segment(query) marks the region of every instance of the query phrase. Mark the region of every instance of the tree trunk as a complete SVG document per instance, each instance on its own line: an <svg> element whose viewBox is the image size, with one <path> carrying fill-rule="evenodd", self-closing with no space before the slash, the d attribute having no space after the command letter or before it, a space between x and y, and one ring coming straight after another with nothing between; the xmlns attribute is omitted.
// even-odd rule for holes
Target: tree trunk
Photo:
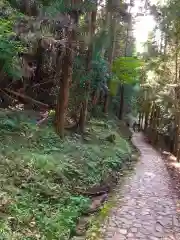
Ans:
<svg viewBox="0 0 180 240"><path fill-rule="evenodd" d="M64 137L64 132L65 118L66 110L68 105L69 93L69 86L71 85L72 79L73 58L73 52L72 50L74 46L73 43L74 43L76 39L76 35L75 31L72 27L75 23L77 26L79 19L79 15L78 13L73 11L73 9L77 7L82 1L80 0L68 0L70 1L66 1L67 6L71 6L72 10L70 13L71 25L67 30L67 43L65 48L65 52L63 58L59 63L59 67L60 69L62 65L60 84L59 94L58 96L56 109L55 120L55 128L58 135L62 138Z"/></svg>
<svg viewBox="0 0 180 240"><path fill-rule="evenodd" d="M174 147L173 152L176 157L178 153L178 135L179 131L178 130L178 117L176 112L175 121L175 130L174 143Z"/></svg>
<svg viewBox="0 0 180 240"><path fill-rule="evenodd" d="M150 105L148 102L147 107L145 114L145 120L144 131L146 131L148 127L149 123L149 117L150 109Z"/></svg>
<svg viewBox="0 0 180 240"><path fill-rule="evenodd" d="M142 114L143 113L139 112L139 116L138 121L139 126L141 127L141 118Z"/></svg>
<svg viewBox="0 0 180 240"><path fill-rule="evenodd" d="M88 73L91 69L91 64L93 49L93 45L92 38L95 31L97 10L97 6L96 4L96 9L90 14L89 29L89 37L91 42L88 50L87 63L87 71ZM85 99L82 103L80 114L79 129L81 133L84 133L85 131L85 127L87 115L88 102L89 98L90 90L90 82L88 81L85 86Z"/></svg>
<svg viewBox="0 0 180 240"><path fill-rule="evenodd" d="M178 107L179 103L179 98L180 100L179 91L179 87L176 87L175 90L175 98L176 102L175 107L175 128L176 130L175 135L174 148L174 152L177 157L178 161L180 160L179 157L180 157L179 150L180 152L179 145L179 139L180 127L179 123L180 125L180 120L179 105ZM178 51L179 53L178 46L178 36L176 40L175 58L175 84L179 83L178 82ZM179 76L180 78L180 73Z"/></svg>
<svg viewBox="0 0 180 240"><path fill-rule="evenodd" d="M143 127L144 121L144 112L142 112L141 118L141 122L140 127L143 131L144 129L144 125Z"/></svg>
<svg viewBox="0 0 180 240"><path fill-rule="evenodd" d="M105 93L104 102L103 112L106 114L108 113L108 102L109 98L107 93L106 95Z"/></svg>
<svg viewBox="0 0 180 240"><path fill-rule="evenodd" d="M64 133L65 115L68 103L69 95L69 85L72 80L72 67L73 63L72 54L72 39L73 35L71 30L69 30L68 33L68 41L63 58L61 63L58 64L64 63L62 65L62 70L60 82L59 87L59 93L57 101L55 117L55 129L58 135L62 138L64 137Z"/></svg>
<svg viewBox="0 0 180 240"><path fill-rule="evenodd" d="M98 93L95 89L92 94L92 104L94 107L97 103L98 97Z"/></svg>
<svg viewBox="0 0 180 240"><path fill-rule="evenodd" d="M122 83L120 90L120 102L119 115L119 119L122 120L123 116L124 101L124 86Z"/></svg>
<svg viewBox="0 0 180 240"><path fill-rule="evenodd" d="M146 111L145 118L144 131L146 131L148 127L148 121L149 115Z"/></svg>
<svg viewBox="0 0 180 240"><path fill-rule="evenodd" d="M110 17L111 18L110 23L110 33L109 33L111 38L111 42L110 47L108 53L108 60L110 65L110 67L113 61L115 51L116 35L116 19L113 15L112 13Z"/></svg>
<svg viewBox="0 0 180 240"><path fill-rule="evenodd" d="M177 161L180 162L180 116L178 119L177 133L177 151L176 155L177 157Z"/></svg>
<svg viewBox="0 0 180 240"><path fill-rule="evenodd" d="M124 85L122 82L121 86L120 97L120 105L119 114L119 118L121 121L123 117L124 103ZM127 55L128 42L129 34L129 24L131 23L128 23L126 37L126 38L124 53L125 58Z"/></svg>
<svg viewBox="0 0 180 240"><path fill-rule="evenodd" d="M85 85L85 98L83 102L82 103L80 114L79 127L80 132L83 133L85 132L85 127L87 115L88 104L90 89L90 82L88 81ZM91 49L88 50L87 63L87 71L90 71L90 65L92 54L92 53Z"/></svg>
<svg viewBox="0 0 180 240"><path fill-rule="evenodd" d="M153 122L154 112L155 108L155 104L153 102L152 104L150 118L150 124L149 124L152 131L153 125L152 127Z"/></svg>
<svg viewBox="0 0 180 240"><path fill-rule="evenodd" d="M41 78L42 72L41 74L41 69L43 61L43 49L41 45L41 38L38 43L37 53L36 56L37 54L36 60L37 58L37 65L34 77L34 81L35 83L39 83L41 82Z"/></svg>
<svg viewBox="0 0 180 240"><path fill-rule="evenodd" d="M159 131L158 130L160 121L159 120L160 114L160 110L159 106L156 107L156 111L155 126L155 138L154 142L155 144L158 143L159 139Z"/></svg>
<svg viewBox="0 0 180 240"><path fill-rule="evenodd" d="M80 132L83 133L85 132L85 126L87 115L88 102L88 98L86 96L86 100L82 102L81 110L80 112L79 127Z"/></svg>

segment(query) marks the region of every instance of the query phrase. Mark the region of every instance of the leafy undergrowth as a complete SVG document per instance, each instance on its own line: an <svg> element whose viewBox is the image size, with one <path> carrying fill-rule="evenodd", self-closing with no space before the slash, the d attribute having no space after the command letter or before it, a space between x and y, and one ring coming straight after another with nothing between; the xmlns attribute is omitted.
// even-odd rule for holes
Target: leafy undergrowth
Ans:
<svg viewBox="0 0 180 240"><path fill-rule="evenodd" d="M38 128L33 120L23 113L7 115L4 111L0 116L0 184L1 188L0 195L0 239L25 240L45 239L54 240L69 239L73 235L78 217L87 209L91 200L78 194L78 191L86 189L101 182L113 171L121 168L123 162L130 158L131 153L131 149L128 143L117 133L116 125L110 121L104 121L92 120L89 125L88 130L88 136L83 140L77 133L67 137L62 142L54 132L51 123L46 126ZM106 139L110 135L115 136L115 142L111 142Z"/></svg>
<svg viewBox="0 0 180 240"><path fill-rule="evenodd" d="M103 228L107 220L108 222L108 216L110 216L112 209L117 203L117 201L119 205L122 198L122 205L123 203L123 196L121 192L119 192L128 174L130 176L132 172L134 169L134 167L138 160L140 156L140 152L132 145L132 153L130 165L125 165L122 172L121 171L122 178L118 181L116 186L111 193L108 200L101 208L101 210L97 213L99 214L94 215L90 223L89 229L87 230L85 238L87 240L102 240L104 239L103 234L105 229ZM76 238L72 239L76 240Z"/></svg>

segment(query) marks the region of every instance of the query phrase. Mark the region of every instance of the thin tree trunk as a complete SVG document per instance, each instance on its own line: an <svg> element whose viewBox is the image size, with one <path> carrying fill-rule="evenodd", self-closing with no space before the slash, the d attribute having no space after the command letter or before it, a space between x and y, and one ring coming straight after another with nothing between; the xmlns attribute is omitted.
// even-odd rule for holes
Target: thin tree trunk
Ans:
<svg viewBox="0 0 180 240"><path fill-rule="evenodd" d="M144 117L144 113L143 111L141 115L140 128L143 129L143 123Z"/></svg>
<svg viewBox="0 0 180 240"><path fill-rule="evenodd" d="M104 106L103 111L106 115L108 112L108 105L109 99L108 94L105 94L104 101Z"/></svg>
<svg viewBox="0 0 180 240"><path fill-rule="evenodd" d="M179 145L178 143L179 139L179 132L180 132L179 128L180 128L179 124L180 120L178 108L179 108L178 106L178 102L179 98L178 93L179 88L177 86L175 89L175 97L176 101L175 108L176 112L175 113L175 130L176 128L175 135L174 148L174 152L178 159L179 162L179 151L178 146L179 148L178 144ZM177 84L178 80L178 39L176 39L176 47L175 51L176 49L175 60L175 84Z"/></svg>
<svg viewBox="0 0 180 240"><path fill-rule="evenodd" d="M69 96L69 88L71 84L72 80L73 57L73 50L72 52L73 46L73 42L75 42L76 38L76 36L74 28L71 29L71 27L67 29L67 44L65 48L65 53L62 60L58 63L60 68L62 65L59 93L57 101L55 119L55 128L58 135L62 138L64 137L65 116L68 104ZM70 0L66 2L67 6L71 6L72 10L70 14L71 25L72 27L75 23L77 25L79 20L79 16L78 13L73 11L73 9L77 7L82 1L80 0Z"/></svg>
<svg viewBox="0 0 180 240"><path fill-rule="evenodd" d="M110 44L110 45L108 56L108 60L110 65L110 67L113 61L115 49L116 37L116 27L117 23L116 22L116 18L112 16L114 15L112 14L111 13L110 33L109 32L111 39L111 43L113 44Z"/></svg>
<svg viewBox="0 0 180 240"><path fill-rule="evenodd" d="M90 82L88 81L85 86L85 99L82 103L80 114L79 127L80 132L83 133L85 132L85 126L87 117L88 105L89 96L90 90ZM92 55L91 49L88 50L87 63L87 71L90 71L90 63Z"/></svg>
<svg viewBox="0 0 180 240"><path fill-rule="evenodd" d="M120 103L119 114L119 118L121 121L123 117L123 113L124 101L124 86L122 83L120 90Z"/></svg>
<svg viewBox="0 0 180 240"><path fill-rule="evenodd" d="M43 58L43 49L41 45L41 38L38 43L37 55L36 60L37 58L37 65L34 77L34 82L36 83L40 83L41 81L41 70Z"/></svg>
<svg viewBox="0 0 180 240"><path fill-rule="evenodd" d="M89 24L90 22L89 31L89 37L91 42L88 50L87 63L87 71L88 73L91 69L91 64L93 49L93 44L92 39L93 35L95 32L97 9L97 4L96 6L96 10L91 13L90 15L90 19ZM85 99L82 103L80 114L79 127L80 132L83 133L85 132L85 127L87 115L88 102L89 98L90 90L90 82L88 81L85 86Z"/></svg>
<svg viewBox="0 0 180 240"><path fill-rule="evenodd" d="M92 104L94 107L97 103L98 99L98 91L96 90L94 90L92 94Z"/></svg>
<svg viewBox="0 0 180 240"><path fill-rule="evenodd" d="M119 114L119 118L121 121L123 117L124 103L124 85L122 82L121 86L120 95L120 105ZM125 58L127 55L128 42L129 32L129 27L130 23L128 23L126 35L126 39L124 53Z"/></svg>
<svg viewBox="0 0 180 240"><path fill-rule="evenodd" d="M152 118L152 143L154 144L155 143L156 133L156 123L157 111L157 107L155 104Z"/></svg>
<svg viewBox="0 0 180 240"><path fill-rule="evenodd" d="M149 123L149 117L150 109L150 105L148 102L147 107L145 114L145 122L144 131L146 131L148 127Z"/></svg>
<svg viewBox="0 0 180 240"><path fill-rule="evenodd" d="M139 114L138 123L141 128L141 117L142 113L140 112L139 111Z"/></svg>
<svg viewBox="0 0 180 240"><path fill-rule="evenodd" d="M178 121L177 132L177 152L176 153L178 163L180 160L180 117L178 117Z"/></svg>
<svg viewBox="0 0 180 240"><path fill-rule="evenodd" d="M69 85L72 80L72 67L73 63L72 51L72 44L73 32L70 30L68 30L68 42L65 51L62 61L62 70L60 82L59 87L59 93L57 101L55 117L55 129L58 135L62 138L64 137L64 133L65 115L68 104L69 94Z"/></svg>
<svg viewBox="0 0 180 240"><path fill-rule="evenodd" d="M155 137L154 142L155 144L158 143L159 139L159 130L158 132L159 124L160 110L160 109L157 105L156 109L156 113L155 124Z"/></svg>
<svg viewBox="0 0 180 240"><path fill-rule="evenodd" d="M152 104L150 118L150 127L152 131L153 125L152 127L153 122L154 112L155 108L155 104L153 102Z"/></svg>

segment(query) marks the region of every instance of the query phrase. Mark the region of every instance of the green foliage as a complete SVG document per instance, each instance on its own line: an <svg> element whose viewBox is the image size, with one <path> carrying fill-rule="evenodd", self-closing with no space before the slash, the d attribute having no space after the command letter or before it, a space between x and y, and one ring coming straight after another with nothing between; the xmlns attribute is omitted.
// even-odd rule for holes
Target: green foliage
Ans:
<svg viewBox="0 0 180 240"><path fill-rule="evenodd" d="M44 13L45 11L47 15L48 13L48 16L52 17L59 13L59 12L64 13L62 12L67 12L69 8L69 6L62 0L55 0L49 1L43 0L42 2L44 6L43 9Z"/></svg>
<svg viewBox="0 0 180 240"><path fill-rule="evenodd" d="M24 192L23 196L17 197L14 202L9 208L11 215L16 221L16 225L22 228L21 224L22 225L26 224L30 231L29 234L33 239L69 239L69 236L71 236L71 231L75 231L74 230L76 226L76 222L79 216L85 208L86 210L89 205L89 200L81 196L76 197L70 197L66 206L61 203L57 203L51 204L46 201L39 203L39 201L33 197L28 193ZM31 227L37 228L36 232L32 232ZM21 237L25 236L25 233L20 235Z"/></svg>
<svg viewBox="0 0 180 240"><path fill-rule="evenodd" d="M113 64L112 69L113 73L118 77L121 83L133 84L139 81L139 72L140 68L142 65L143 64L142 61L141 61L135 57L121 57L117 59L116 59Z"/></svg>
<svg viewBox="0 0 180 240"><path fill-rule="evenodd" d="M14 40L16 35L16 34L13 29L14 29L14 25L16 18L20 15L12 9L7 3L3 1L0 5L0 13L3 9L1 20L0 18L0 69L11 77L16 78L20 78L21 74L21 70L20 63L18 55L18 53L23 51L24 49L22 43L18 41Z"/></svg>
<svg viewBox="0 0 180 240"><path fill-rule="evenodd" d="M88 73L86 67L86 58L82 56L79 56L75 57L73 72L73 79L77 81L79 78L80 80L81 86L84 87L85 83L90 80L91 86L93 89L97 89L99 88L101 83L107 83L110 79L111 75L108 66L108 62L102 57L98 54L93 58L93 59L91 63L91 69Z"/></svg>
<svg viewBox="0 0 180 240"><path fill-rule="evenodd" d="M113 63L112 69L113 75L110 81L110 93L113 98L112 99L112 103L113 109L119 109L119 95L122 93L118 90L120 89L120 85L123 84L124 88L123 95L124 93L123 99L124 97L124 109L125 113L132 111L133 111L133 114L137 115L137 107L135 102L137 97L136 91L134 88L139 82L141 71L141 67L143 66L143 62L138 59L135 57L121 57L116 59Z"/></svg>
<svg viewBox="0 0 180 240"><path fill-rule="evenodd" d="M89 206L89 199L77 194L77 189L84 190L93 185L101 182L115 170L121 168L126 160L130 158L131 153L131 149L128 143L121 137L116 132L115 124L112 122L92 120L90 124L90 139L87 143L83 142L80 136L76 134L70 137L66 137L65 141L60 141L54 131L51 125L44 128L36 128L34 120L23 113L13 114L8 115L6 111L1 114L0 149L0 158L1 196L4 207L5 216L1 218L0 225L0 231L2 239L20 239L24 240L29 239L69 239L69 237L74 231L76 222L78 218ZM111 133L116 134L116 140L115 144L111 144L104 139Z"/></svg>
<svg viewBox="0 0 180 240"><path fill-rule="evenodd" d="M119 81L118 77L114 74L111 80L110 81L110 90L111 96L116 96L117 94L118 89L119 85Z"/></svg>
<svg viewBox="0 0 180 240"><path fill-rule="evenodd" d="M39 0L39 4L40 2L43 6L43 11L47 13L48 15L52 17L59 13L59 12L63 13L70 12L68 11L72 10L71 1L69 0L63 1L65 0L53 0L49 1L45 0ZM90 0L85 0L87 1L82 1L82 3L77 4L73 5L73 9L75 9L82 10L83 13L92 11L95 6L95 4Z"/></svg>
<svg viewBox="0 0 180 240"><path fill-rule="evenodd" d="M111 75L108 67L108 62L103 58L99 55L97 55L95 59L92 62L92 86L93 88L97 88L99 85L99 83L107 83L110 79Z"/></svg>

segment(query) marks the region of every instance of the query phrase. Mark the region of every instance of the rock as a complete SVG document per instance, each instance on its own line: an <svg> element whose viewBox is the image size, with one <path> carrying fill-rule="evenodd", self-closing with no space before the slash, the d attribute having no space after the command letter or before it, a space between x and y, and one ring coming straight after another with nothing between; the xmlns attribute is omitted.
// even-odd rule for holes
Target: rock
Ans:
<svg viewBox="0 0 180 240"><path fill-rule="evenodd" d="M129 237L134 238L134 234L132 233L128 233L127 237L128 237L131 238Z"/></svg>
<svg viewBox="0 0 180 240"><path fill-rule="evenodd" d="M156 228L157 233L158 232L162 232L163 230L163 228L161 224L157 223Z"/></svg>
<svg viewBox="0 0 180 240"><path fill-rule="evenodd" d="M107 199L108 198L108 194L103 194L103 195L96 197L93 199L88 211L88 213L92 213L96 212Z"/></svg>
<svg viewBox="0 0 180 240"><path fill-rule="evenodd" d="M170 154L172 155L169 155L167 160L170 162L176 162L177 160L177 159L174 155Z"/></svg>
<svg viewBox="0 0 180 240"><path fill-rule="evenodd" d="M172 153L165 151L164 151L161 153L165 156L168 156Z"/></svg>
<svg viewBox="0 0 180 240"><path fill-rule="evenodd" d="M126 237L121 235L122 234L115 234L117 235L113 236L113 238L110 239L117 240L126 240Z"/></svg>
<svg viewBox="0 0 180 240"><path fill-rule="evenodd" d="M106 184L104 185L96 185L88 189L87 191L83 192L83 195L90 196L99 196L105 194L106 194L110 191L110 187Z"/></svg>
<svg viewBox="0 0 180 240"><path fill-rule="evenodd" d="M131 161L137 161L139 157L135 154L132 154L131 159Z"/></svg>
<svg viewBox="0 0 180 240"><path fill-rule="evenodd" d="M132 234L133 233L137 233L138 231L138 229L134 227L132 228L131 229Z"/></svg>
<svg viewBox="0 0 180 240"><path fill-rule="evenodd" d="M73 240L85 240L85 236L76 236L71 239Z"/></svg>
<svg viewBox="0 0 180 240"><path fill-rule="evenodd" d="M119 232L120 233L124 235L128 234L127 233L127 230L125 229L120 229Z"/></svg>
<svg viewBox="0 0 180 240"><path fill-rule="evenodd" d="M76 227L76 235L80 236L85 235L86 232L89 226L90 221L91 219L91 217L81 217L79 220L79 221Z"/></svg>

